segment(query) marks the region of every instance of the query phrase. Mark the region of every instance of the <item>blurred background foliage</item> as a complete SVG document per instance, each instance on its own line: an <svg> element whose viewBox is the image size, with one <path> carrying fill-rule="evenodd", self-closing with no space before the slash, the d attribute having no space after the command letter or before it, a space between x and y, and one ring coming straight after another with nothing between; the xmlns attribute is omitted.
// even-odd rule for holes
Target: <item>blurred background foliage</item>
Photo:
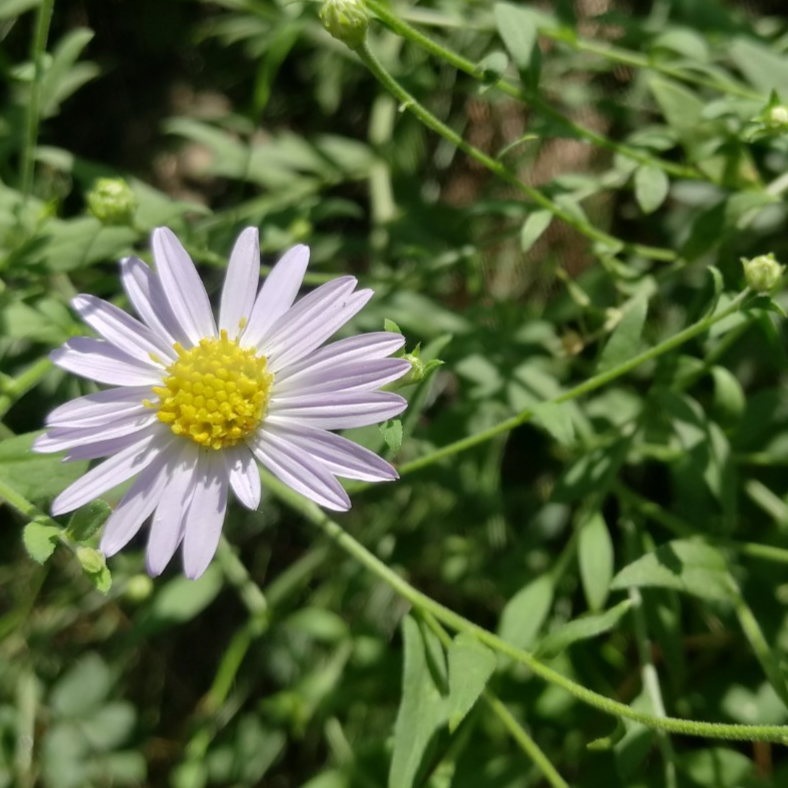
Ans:
<svg viewBox="0 0 788 788"><path fill-rule="evenodd" d="M46 353L82 330L67 306L70 296L86 291L123 304L116 260L131 253L146 256L150 229L166 223L184 240L215 295L233 239L244 225L258 225L266 265L297 241L311 245L310 285L350 271L377 292L353 330L379 330L387 317L446 366L411 394L401 448L373 428L353 435L404 468L400 483L357 491L341 525L417 588L597 692L652 714L741 723L782 724L787 714L788 400L784 322L764 300L579 399L535 410L531 422L438 461L408 466L437 449L544 402L694 324L745 286L740 258L771 252L787 261L788 115L788 20L782 0L556 0L504 6L484 0L432 0L374 8L414 25L473 64L471 75L372 18L368 44L385 67L429 112L550 202L547 210L425 126L382 87L354 53L323 31L315 4L264 0L56 0L0 0L0 482L40 510L85 468L28 453L49 409L85 391L85 384L50 367ZM512 788L555 785L523 750L492 705L477 704L453 732L446 727L444 650L409 611L391 587L344 554L306 520L269 495L255 514L234 506L225 527L229 543L200 582L186 581L175 566L154 583L146 579L140 542L111 561L112 583L83 571L77 550L94 543L104 504L79 514L66 532L24 531L28 517L7 506L0 510L0 788L123 786L322 788ZM489 686L571 786L727 788L788 785L788 759L779 745L664 736L635 723L613 734L615 722L507 658L499 658ZM103 177L124 177L138 205L132 216L104 223L88 208L91 189Z"/></svg>

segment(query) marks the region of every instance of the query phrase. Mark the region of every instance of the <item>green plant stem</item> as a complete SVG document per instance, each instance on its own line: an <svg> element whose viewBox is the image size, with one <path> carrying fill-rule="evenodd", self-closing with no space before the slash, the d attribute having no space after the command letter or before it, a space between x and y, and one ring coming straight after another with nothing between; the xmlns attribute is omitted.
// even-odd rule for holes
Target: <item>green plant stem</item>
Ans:
<svg viewBox="0 0 788 788"><path fill-rule="evenodd" d="M17 377L1 384L0 405L0 418L2 418L18 399L41 381L53 366L49 358L45 357L35 362Z"/></svg>
<svg viewBox="0 0 788 788"><path fill-rule="evenodd" d="M599 147L624 156L641 164L657 167L670 175L687 179L697 179L702 176L694 169L650 155L646 151L617 142L593 130L583 126L566 116L535 92L527 92L504 78L499 78L494 81L488 79L484 70L458 53L426 36L391 12L385 4L379 0L367 0L367 7L392 31L472 77L490 84L503 93L537 110L567 128L577 137Z"/></svg>
<svg viewBox="0 0 788 788"><path fill-rule="evenodd" d="M682 69L655 61L648 56L611 45L602 45L595 41L589 41L578 37L573 29L541 27L538 32L541 36L565 45L576 51L590 54L629 67L651 71L662 74L686 83L700 86L739 97L766 102L768 96L742 86L736 82L709 78L692 71ZM375 0L369 0L368 5L375 10L378 4Z"/></svg>
<svg viewBox="0 0 788 788"><path fill-rule="evenodd" d="M681 538L691 538L700 536L696 530L688 523L664 509L656 503L648 500L624 485L616 479L613 483L613 491L622 501L631 506L640 514L665 528ZM718 542L742 555L763 560L767 560L779 563L788 564L788 550L782 548L756 543L717 538Z"/></svg>
<svg viewBox="0 0 788 788"><path fill-rule="evenodd" d="M34 72L26 114L25 135L24 145L21 156L21 172L20 176L21 192L26 201L32 190L33 173L40 117L40 93L44 67L44 57L54 4L54 0L42 0L37 12L35 29L31 54L31 58L34 68Z"/></svg>
<svg viewBox="0 0 788 788"><path fill-rule="evenodd" d="M746 290L734 298L726 308L705 318L653 347L614 367L594 376L552 399L550 403L558 404L569 401L596 390L647 362L655 359L705 332L716 323L736 312L750 291ZM488 429L451 443L423 457L400 466L398 470L401 476L429 466L442 459L472 448L530 421L534 415L533 408L528 408L516 415ZM360 485L353 490L362 489Z"/></svg>
<svg viewBox="0 0 788 788"><path fill-rule="evenodd" d="M651 703L655 715L663 718L667 716L658 676L651 654L652 647L648 632L644 607L644 600L639 588L631 586L627 591L632 604L632 612L636 642L641 668L642 681ZM675 752L668 734L661 730L658 734L658 744L663 758L665 771L665 788L676 788L677 782ZM632 522L625 519L622 523L624 529L627 559L628 564L639 558L642 552L639 548L636 532Z"/></svg>
<svg viewBox="0 0 788 788"><path fill-rule="evenodd" d="M557 771L551 762L528 733L512 714L502 701L489 689L485 689L482 695L483 702L499 719L522 750L533 762L552 786L556 788L570 788L566 782ZM436 635L446 650L450 649L452 642L451 638L433 614L422 610L421 615L425 622Z"/></svg>
<svg viewBox="0 0 788 788"><path fill-rule="evenodd" d="M320 529L345 551L388 585L422 613L429 613L450 629L471 634L486 646L530 668L532 672L548 682L563 689L581 701L607 714L637 722L649 728L685 735L724 739L788 743L788 726L722 724L655 716L639 712L626 705L592 691L547 666L528 652L514 646L442 605L416 589L363 546L337 523L329 518L315 505L282 483L266 471L262 471L267 488Z"/></svg>
<svg viewBox="0 0 788 788"><path fill-rule="evenodd" d="M548 211L591 240L601 244L612 252L621 249L648 259L671 262L679 256L672 250L623 242L567 212L537 189L525 184L508 168L466 141L426 109L393 78L365 44L355 50L360 59L381 83L400 103L402 107L409 110L425 125L481 164L507 184L517 189L538 206Z"/></svg>

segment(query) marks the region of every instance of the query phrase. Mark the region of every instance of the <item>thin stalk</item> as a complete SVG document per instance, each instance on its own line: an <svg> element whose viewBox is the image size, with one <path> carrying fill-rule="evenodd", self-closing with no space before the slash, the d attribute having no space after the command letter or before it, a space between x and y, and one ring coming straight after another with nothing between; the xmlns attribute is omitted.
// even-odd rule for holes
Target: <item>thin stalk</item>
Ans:
<svg viewBox="0 0 788 788"><path fill-rule="evenodd" d="M34 67L34 72L26 114L25 133L25 140L21 155L21 171L20 175L21 191L25 200L29 197L32 189L35 153L37 143L40 118L40 92L44 66L44 57L54 4L54 0L42 0L37 12L36 21L31 57Z"/></svg>
<svg viewBox="0 0 788 788"><path fill-rule="evenodd" d="M632 611L637 650L641 667L641 673L643 684L656 716L663 718L667 716L658 676L651 654L652 646L648 633L644 607L644 600L639 588L633 586L628 589L629 598L633 602ZM658 745L664 762L665 788L677 788L676 757L671 740L665 731L659 731L658 736ZM630 563L640 557L641 552L638 548L635 530L631 522L623 522L626 544L627 562Z"/></svg>
<svg viewBox="0 0 788 788"><path fill-rule="evenodd" d="M2 418L18 399L42 380L52 367L52 363L48 357L44 357L35 362L17 377L3 382L0 388L3 392L0 396L0 418Z"/></svg>
<svg viewBox="0 0 788 788"><path fill-rule="evenodd" d="M485 167L504 182L520 191L532 202L551 213L592 241L600 243L611 250L622 249L626 252L654 260L672 262L678 258L677 253L672 250L622 242L617 238L570 214L537 189L525 184L508 168L466 141L423 106L394 79L376 58L365 42L355 51L364 64L389 92L397 98L403 108L412 112L421 122Z"/></svg>
<svg viewBox="0 0 788 788"><path fill-rule="evenodd" d="M661 159L644 151L613 140L572 120L554 107L546 100L534 92L527 92L504 78L500 78L490 84L484 71L479 65L423 34L409 24L390 12L387 6L378 0L367 0L367 7L392 31L472 77L489 84L506 95L534 108L563 125L579 138L599 147L624 156L641 164L654 166L673 176L688 179L697 179L702 177L695 169Z"/></svg>
<svg viewBox="0 0 788 788"><path fill-rule="evenodd" d="M543 774L550 784L556 788L570 788L566 782L557 771L551 762L528 733L512 714L502 701L489 689L485 689L482 695L483 702L499 719L515 741ZM422 617L425 622L436 635L446 650L450 648L452 641L450 636L433 615L427 612L423 612Z"/></svg>
<svg viewBox="0 0 788 788"><path fill-rule="evenodd" d="M713 325L737 311L750 290L745 290L730 302L727 307L718 313L709 316L657 345L606 371L598 374L552 399L548 401L555 404L564 403L596 390L647 362L657 358L663 354L678 347L708 330ZM530 421L534 415L533 409L527 408L516 415L488 429L451 443L423 457L398 467L401 476L429 466L442 459L472 448Z"/></svg>
<svg viewBox="0 0 788 788"><path fill-rule="evenodd" d="M768 741L788 745L788 726L723 724L656 716L639 712L624 704L599 694L579 684L544 664L527 651L520 649L470 621L419 591L370 552L337 523L329 518L315 505L265 471L263 475L268 488L289 506L300 513L367 569L387 584L421 613L429 613L450 629L471 634L486 646L524 665L547 682L561 688L582 702L610 715L634 721L652 729L685 735L719 739L754 741Z"/></svg>

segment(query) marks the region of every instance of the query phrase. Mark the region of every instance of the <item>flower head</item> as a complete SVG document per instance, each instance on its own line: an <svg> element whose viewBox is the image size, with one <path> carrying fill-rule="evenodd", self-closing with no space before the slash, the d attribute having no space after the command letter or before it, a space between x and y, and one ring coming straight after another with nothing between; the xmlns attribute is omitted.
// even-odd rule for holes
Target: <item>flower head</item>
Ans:
<svg viewBox="0 0 788 788"><path fill-rule="evenodd" d="M149 574L160 575L182 542L185 575L195 579L211 562L220 537L230 488L243 505L256 510L262 493L257 461L293 489L328 509L347 510L351 502L336 477L381 482L398 478L395 470L377 455L330 431L373 424L399 414L407 404L401 396L377 389L409 372L408 360L387 358L404 344L404 337L388 332L371 333L323 344L367 303L373 291L356 289L357 279L347 276L331 281L296 301L309 258L309 248L300 244L286 253L257 291L260 269L258 231L250 227L239 236L230 258L216 323L205 288L188 254L170 229L158 228L152 238L156 272L134 256L121 261L122 283L140 321L107 302L89 295L76 296L71 305L101 338L75 337L51 355L59 367L113 388L82 396L55 409L47 419L48 431L34 444L37 452L67 452L66 460L107 458L57 496L51 510L56 515L72 511L123 482L134 480L105 525L99 548L108 557L122 549L152 515L146 556Z"/></svg>
<svg viewBox="0 0 788 788"><path fill-rule="evenodd" d="M777 261L773 253L767 253L751 259L742 258L746 282L755 292L763 293L774 289L779 283L786 269Z"/></svg>

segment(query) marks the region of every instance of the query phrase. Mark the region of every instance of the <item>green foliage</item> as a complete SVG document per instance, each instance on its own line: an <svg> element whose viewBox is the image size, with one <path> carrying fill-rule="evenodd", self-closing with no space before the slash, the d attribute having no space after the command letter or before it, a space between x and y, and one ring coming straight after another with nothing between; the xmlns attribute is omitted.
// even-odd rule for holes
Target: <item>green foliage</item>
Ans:
<svg viewBox="0 0 788 788"><path fill-rule="evenodd" d="M119 3L5 0L0 10L0 521L0 788L279 786L283 788L591 788L777 788L788 783L788 765L787 726L788 362L782 268L788 256L788 24L775 3L667 0L650 3L385 3L328 5L322 14L341 41L325 31L318 4L239 0ZM395 464L401 479L385 486L348 483L353 509L329 521L267 483L259 513L231 503L218 558L197 583L180 576L177 561L161 579L145 575L146 526L123 553L105 560L97 539L123 488L62 518L48 516L52 500L90 466L30 450L52 408L95 388L52 367L47 354L86 329L68 306L75 293L89 292L128 309L116 262L132 254L151 262L148 234L162 224L178 231L217 303L229 251L241 227L259 226L264 272L295 242L311 246L307 288L349 273L376 294L347 330L402 332L414 370L398 391L410 401L401 418L348 435ZM758 726L722 730L703 723Z"/></svg>

